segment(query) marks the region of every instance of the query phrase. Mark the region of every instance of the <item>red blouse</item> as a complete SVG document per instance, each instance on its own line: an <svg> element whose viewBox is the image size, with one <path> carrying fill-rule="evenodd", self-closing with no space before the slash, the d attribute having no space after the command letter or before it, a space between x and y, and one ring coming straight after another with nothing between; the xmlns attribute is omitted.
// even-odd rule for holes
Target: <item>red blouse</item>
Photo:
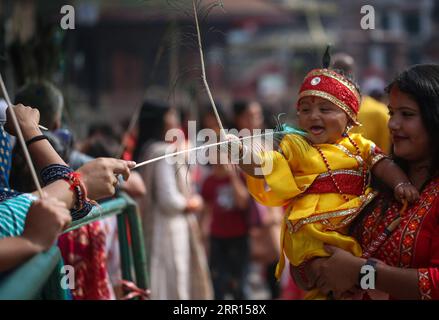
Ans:
<svg viewBox="0 0 439 320"><path fill-rule="evenodd" d="M398 226L371 256L376 258L391 266L407 268L417 268L419 288L422 299L439 299L439 177L428 184L424 189L418 201L408 207L401 215L401 220ZM373 241L383 234L385 228L397 217L402 206L396 200L392 200L384 209L384 197L380 197L373 211L365 217L356 231L357 236L363 249L367 249ZM381 213L386 209L385 215Z"/></svg>

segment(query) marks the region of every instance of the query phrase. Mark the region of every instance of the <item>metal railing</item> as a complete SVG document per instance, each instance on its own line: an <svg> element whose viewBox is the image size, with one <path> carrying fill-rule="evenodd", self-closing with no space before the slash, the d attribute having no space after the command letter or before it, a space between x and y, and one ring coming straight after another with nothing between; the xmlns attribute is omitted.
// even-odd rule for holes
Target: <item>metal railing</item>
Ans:
<svg viewBox="0 0 439 320"><path fill-rule="evenodd" d="M119 242L122 276L124 280L134 282L139 289L146 289L148 285L147 263L143 237L142 226L137 205L130 197L122 193L118 197L101 203L99 208L95 208L84 218L73 222L72 224L64 233L72 231L92 222L117 215ZM61 255L58 247L54 246L49 250L35 256L25 263L4 275L0 279L0 299L17 300L44 299L68 299L68 293L61 288L61 278L60 269L62 265Z"/></svg>

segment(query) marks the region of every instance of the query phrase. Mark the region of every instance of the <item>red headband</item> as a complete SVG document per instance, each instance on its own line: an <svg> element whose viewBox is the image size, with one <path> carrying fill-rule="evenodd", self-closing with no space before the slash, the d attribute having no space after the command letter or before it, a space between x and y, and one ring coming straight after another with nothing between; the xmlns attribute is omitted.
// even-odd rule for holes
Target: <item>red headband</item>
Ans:
<svg viewBox="0 0 439 320"><path fill-rule="evenodd" d="M302 97L315 96L323 98L331 102L346 112L353 122L358 126L357 116L360 105L360 95L354 85L343 76L329 69L314 69L307 74L300 88L298 102Z"/></svg>

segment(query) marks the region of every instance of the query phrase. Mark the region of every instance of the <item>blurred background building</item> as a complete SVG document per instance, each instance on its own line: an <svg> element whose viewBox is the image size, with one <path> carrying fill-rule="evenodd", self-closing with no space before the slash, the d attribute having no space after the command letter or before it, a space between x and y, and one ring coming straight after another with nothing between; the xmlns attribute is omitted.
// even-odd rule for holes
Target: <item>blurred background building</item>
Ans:
<svg viewBox="0 0 439 320"><path fill-rule="evenodd" d="M199 54L196 41L191 0L89 0L63 1L53 0L0 0L0 23L0 69L7 74L8 86L12 91L31 77L48 77L64 88L70 117L81 133L81 125L90 121L90 111L99 113L107 121L118 122L129 115L141 102L146 90L158 86L165 88L170 100L193 115L197 113L207 98L201 85ZM439 60L439 1L429 0L357 0L221 0L219 6L211 6L219 1L203 0L200 7L200 14L208 76L215 97L227 108L233 98L255 98L264 103L275 114L289 109L304 75L308 69L321 66L321 57L327 44L331 44L333 53L343 51L352 55L356 61L356 76L360 85L370 78L378 78L384 83L393 77L395 73L412 64ZM63 31L60 26L61 15L60 8L67 3L74 6L76 29ZM375 13L375 29L362 30L360 22L364 15L360 12L363 5L372 5Z"/></svg>

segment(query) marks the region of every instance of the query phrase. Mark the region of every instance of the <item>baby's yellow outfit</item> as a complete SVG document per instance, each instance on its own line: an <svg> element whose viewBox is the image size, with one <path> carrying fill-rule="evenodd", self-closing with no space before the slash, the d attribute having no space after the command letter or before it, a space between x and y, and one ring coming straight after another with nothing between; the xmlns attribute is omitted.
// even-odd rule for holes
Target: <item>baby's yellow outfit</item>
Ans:
<svg viewBox="0 0 439 320"><path fill-rule="evenodd" d="M310 258L328 255L322 245L329 244L346 250L357 256L361 256L361 247L354 238L346 235L349 224L368 203L377 195L369 186L370 169L385 156L373 142L363 138L360 134L350 134L351 142L348 137L343 137L335 144L310 145L298 136L290 134L284 137L281 142L279 151L265 152L261 154L264 165L262 169L265 179L257 179L247 175L247 185L252 196L260 203L267 206L286 206L285 218L282 226L281 243L282 254L276 271L276 277L279 278L285 265L284 253L292 265L297 266Z"/></svg>

